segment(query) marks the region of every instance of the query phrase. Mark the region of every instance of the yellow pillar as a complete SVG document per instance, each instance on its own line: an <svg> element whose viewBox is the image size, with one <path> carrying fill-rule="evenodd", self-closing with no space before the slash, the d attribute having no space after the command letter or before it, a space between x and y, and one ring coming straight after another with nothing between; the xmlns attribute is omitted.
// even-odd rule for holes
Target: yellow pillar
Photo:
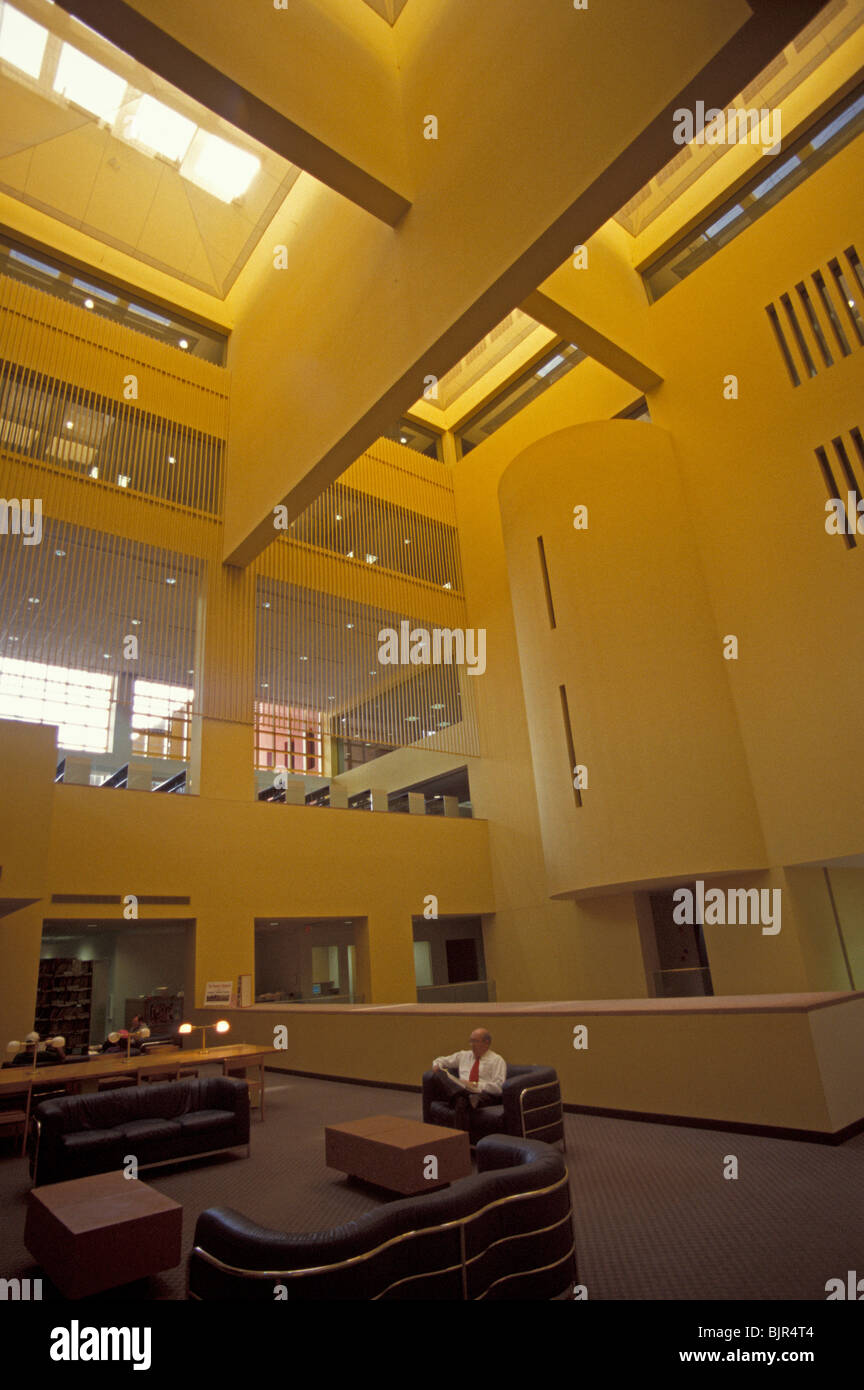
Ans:
<svg viewBox="0 0 864 1390"><path fill-rule="evenodd" d="M365 1004L416 1003L416 985L414 965L412 918L406 911L381 908L368 916L363 924L358 927L356 940L358 964L357 968L359 989Z"/></svg>
<svg viewBox="0 0 864 1390"><path fill-rule="evenodd" d="M0 921L0 959L4 963L0 975L0 1047L4 1061L8 1059L5 1053L6 1044L13 1039L21 1040L33 1028L42 932L43 907L41 903L35 903L4 916Z"/></svg>

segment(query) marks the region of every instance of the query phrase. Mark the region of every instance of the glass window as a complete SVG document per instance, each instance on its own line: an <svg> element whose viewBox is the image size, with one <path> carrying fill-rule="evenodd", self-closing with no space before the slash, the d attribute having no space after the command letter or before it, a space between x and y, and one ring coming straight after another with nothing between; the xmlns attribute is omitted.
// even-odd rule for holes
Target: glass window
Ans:
<svg viewBox="0 0 864 1390"><path fill-rule="evenodd" d="M528 371L506 386L489 401L457 432L463 456L482 442L580 362L586 356L576 345L559 343Z"/></svg>
<svg viewBox="0 0 864 1390"><path fill-rule="evenodd" d="M62 748L99 753L109 752L112 741L114 676L96 674L81 670L10 658L0 658L0 718L4 718L58 726L58 743Z"/></svg>
<svg viewBox="0 0 864 1390"><path fill-rule="evenodd" d="M189 750L189 730L194 694L194 689L141 680L134 682L132 716L132 748L135 755L186 761Z"/></svg>
<svg viewBox="0 0 864 1390"><path fill-rule="evenodd" d="M697 269L829 159L864 128L864 95L859 92L845 99L838 114L837 107L795 143L793 153L766 176L764 170L738 191L726 206L712 212L708 221L670 249L644 270L643 277L650 300L656 301Z"/></svg>

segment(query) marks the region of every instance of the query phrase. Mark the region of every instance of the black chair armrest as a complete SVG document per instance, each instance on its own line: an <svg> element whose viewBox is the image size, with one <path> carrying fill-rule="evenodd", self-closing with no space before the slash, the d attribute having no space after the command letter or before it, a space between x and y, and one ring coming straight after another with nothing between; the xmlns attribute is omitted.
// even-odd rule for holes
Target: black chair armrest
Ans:
<svg viewBox="0 0 864 1390"><path fill-rule="evenodd" d="M439 1071L433 1068L424 1073L422 1079L422 1099L423 1119L424 1123L431 1123L430 1111L431 1103L435 1100L450 1100L450 1094L441 1083ZM456 1075L455 1071L451 1074Z"/></svg>
<svg viewBox="0 0 864 1390"><path fill-rule="evenodd" d="M539 1066L524 1069L507 1078L502 1089L506 1133L519 1135L523 1134L523 1109L533 1109L544 1104L560 1104L560 1086L556 1070L550 1067Z"/></svg>

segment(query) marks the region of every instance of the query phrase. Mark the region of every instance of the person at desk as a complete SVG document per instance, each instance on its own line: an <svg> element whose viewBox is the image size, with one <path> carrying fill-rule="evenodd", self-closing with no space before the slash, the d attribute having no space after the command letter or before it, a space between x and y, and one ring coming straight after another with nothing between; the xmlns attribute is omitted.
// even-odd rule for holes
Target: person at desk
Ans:
<svg viewBox="0 0 864 1390"><path fill-rule="evenodd" d="M27 1033L24 1043L24 1048L14 1056L9 1064L11 1066L19 1066L32 1067L37 1064L37 1051L40 1039L37 1032Z"/></svg>
<svg viewBox="0 0 864 1390"><path fill-rule="evenodd" d="M500 1055L491 1051L491 1033L479 1027L473 1031L469 1040L471 1050L463 1050L451 1055L436 1058L432 1066L440 1075L442 1098L454 1109L454 1128L469 1129L470 1108L494 1104L501 1094L506 1075L506 1063ZM458 1071L458 1083L449 1073Z"/></svg>
<svg viewBox="0 0 864 1390"><path fill-rule="evenodd" d="M110 1033L101 1048L101 1053L110 1054L127 1055L127 1042L129 1038L129 1032L125 1029ZM136 1039L132 1038L128 1051L130 1056L142 1056L142 1050Z"/></svg>
<svg viewBox="0 0 864 1390"><path fill-rule="evenodd" d="M43 1048L38 1054L37 1065L61 1064L67 1059L65 1050L66 1042L65 1037L57 1036L47 1040Z"/></svg>

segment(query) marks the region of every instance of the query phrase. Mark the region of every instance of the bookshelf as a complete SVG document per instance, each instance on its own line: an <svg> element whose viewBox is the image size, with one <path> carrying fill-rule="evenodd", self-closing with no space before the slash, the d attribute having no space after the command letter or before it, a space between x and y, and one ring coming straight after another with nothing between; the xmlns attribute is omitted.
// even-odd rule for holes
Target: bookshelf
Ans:
<svg viewBox="0 0 864 1390"><path fill-rule="evenodd" d="M34 1028L42 1039L60 1034L65 1037L67 1053L75 1048L88 1047L90 1039L93 963L75 958L57 957L40 961Z"/></svg>

